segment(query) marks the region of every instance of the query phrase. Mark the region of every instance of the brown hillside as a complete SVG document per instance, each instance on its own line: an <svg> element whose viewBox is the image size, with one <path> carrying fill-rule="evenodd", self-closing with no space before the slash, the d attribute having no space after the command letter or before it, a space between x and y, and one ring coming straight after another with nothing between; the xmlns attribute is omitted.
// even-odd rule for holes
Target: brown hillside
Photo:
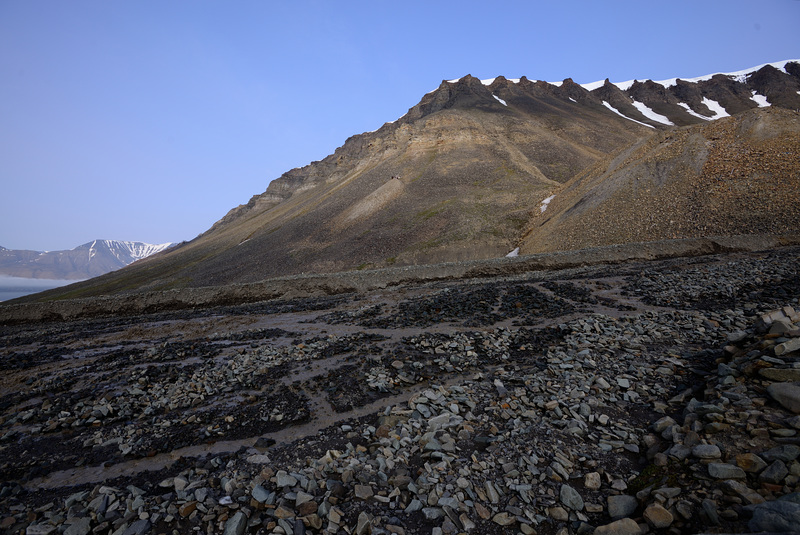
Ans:
<svg viewBox="0 0 800 535"><path fill-rule="evenodd" d="M576 249L592 246L680 238L721 235L796 232L800 224L800 113L778 108L761 108L707 124L678 128L660 133L596 164L560 188L546 210L532 218L522 242L522 253Z"/></svg>

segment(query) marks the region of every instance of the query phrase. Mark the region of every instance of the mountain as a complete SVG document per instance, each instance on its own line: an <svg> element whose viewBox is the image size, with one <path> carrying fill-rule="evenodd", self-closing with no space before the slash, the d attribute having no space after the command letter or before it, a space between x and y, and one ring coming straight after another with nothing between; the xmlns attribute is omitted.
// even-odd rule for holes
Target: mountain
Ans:
<svg viewBox="0 0 800 535"><path fill-rule="evenodd" d="M0 275L37 279L80 280L95 277L121 268L166 249L174 244L169 243L153 245L147 243L109 240L96 240L69 250L42 252L26 250L11 250L0 246Z"/></svg>
<svg viewBox="0 0 800 535"><path fill-rule="evenodd" d="M741 72L659 81L600 82L580 85L569 79L556 83L499 77L485 81L469 76L442 83L399 119L374 131L353 136L325 159L288 172L269 183L265 191L237 207L200 236L148 261L69 288L73 296L253 282L275 276L498 257L520 247L522 253L671 238L765 232L794 232L798 229L796 207L800 145L800 61L794 60L761 65Z"/></svg>

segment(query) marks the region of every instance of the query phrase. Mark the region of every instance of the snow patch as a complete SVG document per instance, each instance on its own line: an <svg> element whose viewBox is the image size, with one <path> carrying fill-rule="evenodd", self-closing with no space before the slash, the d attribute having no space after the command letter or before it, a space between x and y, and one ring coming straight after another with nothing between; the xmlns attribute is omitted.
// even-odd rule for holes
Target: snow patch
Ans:
<svg viewBox="0 0 800 535"><path fill-rule="evenodd" d="M721 118L730 116L724 108L716 101L703 97L702 103L708 107L715 115L710 120L715 120Z"/></svg>
<svg viewBox="0 0 800 535"><path fill-rule="evenodd" d="M507 258L513 258L518 256L519 254L520 248L518 247L506 255Z"/></svg>
<svg viewBox="0 0 800 535"><path fill-rule="evenodd" d="M786 64L792 62L800 62L800 60L787 60L779 62L767 63L752 67L744 70L726 73L715 73L693 78L680 78L684 82L695 83L709 80L717 75L722 75L730 77L740 82L745 82L748 77L765 66L769 65L777 69L786 74L788 74L785 68ZM678 78L672 78L667 80L655 81L655 83L668 87L676 85Z"/></svg>
<svg viewBox="0 0 800 535"><path fill-rule="evenodd" d="M574 98L570 97L569 96L569 100L571 100L573 102L577 103L577 102Z"/></svg>
<svg viewBox="0 0 800 535"><path fill-rule="evenodd" d="M615 83L612 84L624 91L627 91L637 80L633 79L635 80L630 80L625 82Z"/></svg>
<svg viewBox="0 0 800 535"><path fill-rule="evenodd" d="M496 95L493 94L492 96L499 102L503 105L506 106L507 106L507 103L502 99Z"/></svg>
<svg viewBox="0 0 800 535"><path fill-rule="evenodd" d="M758 104L759 107L768 107L772 105L768 101L766 96L757 94L757 91L752 91L751 99Z"/></svg>
<svg viewBox="0 0 800 535"><path fill-rule="evenodd" d="M605 82L605 80L600 80L602 81L598 81L590 83L584 84L580 84L583 88L590 92L603 86Z"/></svg>
<svg viewBox="0 0 800 535"><path fill-rule="evenodd" d="M647 118L659 123L667 125L674 126L674 125L666 116L660 115L643 103L635 101L633 101L633 105Z"/></svg>
<svg viewBox="0 0 800 535"><path fill-rule="evenodd" d="M543 214L546 210L550 202L554 199L555 195L552 195L541 201L541 204L540 209Z"/></svg>
<svg viewBox="0 0 800 535"><path fill-rule="evenodd" d="M710 117L704 116L696 112L690 108L688 104L684 103L678 103L678 105L684 107L688 113L694 116L707 121L714 120Z"/></svg>
<svg viewBox="0 0 800 535"><path fill-rule="evenodd" d="M641 125L651 128L655 129L655 127L641 122L626 116L612 106L606 101L602 101L602 104L610 110L622 117L629 120Z"/></svg>

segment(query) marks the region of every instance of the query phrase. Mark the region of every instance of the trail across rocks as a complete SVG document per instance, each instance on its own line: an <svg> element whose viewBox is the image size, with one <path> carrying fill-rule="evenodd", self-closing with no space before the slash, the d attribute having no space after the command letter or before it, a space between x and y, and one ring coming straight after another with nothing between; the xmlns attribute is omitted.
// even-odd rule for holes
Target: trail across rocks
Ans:
<svg viewBox="0 0 800 535"><path fill-rule="evenodd" d="M0 394L0 528L8 533L87 535L202 533L350 534L788 532L798 526L800 465L800 292L796 247L769 252L721 255L523 274L513 277L434 283L325 298L289 300L158 314L0 327L0 355L4 371Z"/></svg>

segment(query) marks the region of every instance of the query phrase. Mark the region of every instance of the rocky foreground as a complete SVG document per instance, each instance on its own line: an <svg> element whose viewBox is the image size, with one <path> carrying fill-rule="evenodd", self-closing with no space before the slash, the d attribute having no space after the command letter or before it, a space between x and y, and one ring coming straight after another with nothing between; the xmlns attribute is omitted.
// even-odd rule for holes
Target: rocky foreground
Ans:
<svg viewBox="0 0 800 535"><path fill-rule="evenodd" d="M572 533L678 533L789 532L800 529L800 284L797 246L762 253L745 253L523 274L515 277L435 283L326 298L292 300L134 316L109 317L0 327L3 379L0 390L0 528L9 534L124 535L211 533L339 534Z"/></svg>

